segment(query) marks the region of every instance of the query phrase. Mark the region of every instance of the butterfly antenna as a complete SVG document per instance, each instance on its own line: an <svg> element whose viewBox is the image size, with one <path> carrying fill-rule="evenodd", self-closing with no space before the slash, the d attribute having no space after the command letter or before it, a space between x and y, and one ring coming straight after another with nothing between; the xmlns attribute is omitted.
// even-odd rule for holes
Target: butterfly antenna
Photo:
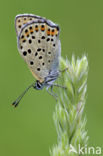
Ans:
<svg viewBox="0 0 103 156"><path fill-rule="evenodd" d="M28 90L32 87L34 87L34 83L31 84L31 85L27 87L23 93L11 104L15 107L17 107L19 103Z"/></svg>

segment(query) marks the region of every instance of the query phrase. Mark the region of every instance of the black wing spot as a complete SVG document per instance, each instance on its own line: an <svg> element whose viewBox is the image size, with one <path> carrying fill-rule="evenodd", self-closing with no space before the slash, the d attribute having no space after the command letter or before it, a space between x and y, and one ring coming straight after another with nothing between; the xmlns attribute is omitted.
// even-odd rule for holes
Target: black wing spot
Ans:
<svg viewBox="0 0 103 156"><path fill-rule="evenodd" d="M38 25L35 25L35 28L38 28Z"/></svg>
<svg viewBox="0 0 103 156"><path fill-rule="evenodd" d="M44 66L45 64L43 61L42 65Z"/></svg>
<svg viewBox="0 0 103 156"><path fill-rule="evenodd" d="M29 38L29 44L33 43L32 42L31 38L30 40Z"/></svg>
<svg viewBox="0 0 103 156"><path fill-rule="evenodd" d="M41 51L41 48L38 48L37 51Z"/></svg>
<svg viewBox="0 0 103 156"><path fill-rule="evenodd" d="M32 31L29 33L33 34L33 31Z"/></svg>
<svg viewBox="0 0 103 156"><path fill-rule="evenodd" d="M52 38L51 41L54 41Z"/></svg>
<svg viewBox="0 0 103 156"><path fill-rule="evenodd" d="M21 46L20 48L22 49L24 47Z"/></svg>
<svg viewBox="0 0 103 156"><path fill-rule="evenodd" d="M21 38L22 40L24 37L24 35L22 35Z"/></svg>
<svg viewBox="0 0 103 156"><path fill-rule="evenodd" d="M60 28L58 27L60 26L57 26L57 30L58 32Z"/></svg>
<svg viewBox="0 0 103 156"><path fill-rule="evenodd" d="M18 22L20 22L20 19L18 19Z"/></svg>
<svg viewBox="0 0 103 156"><path fill-rule="evenodd" d="M47 42L50 41L50 38L47 38Z"/></svg>
<svg viewBox="0 0 103 156"><path fill-rule="evenodd" d="M32 61L30 61L30 65L33 65L35 63Z"/></svg>
<svg viewBox="0 0 103 156"><path fill-rule="evenodd" d="M40 68L37 68L37 71L40 71Z"/></svg>
<svg viewBox="0 0 103 156"><path fill-rule="evenodd" d="M35 36L32 36L32 39L35 39Z"/></svg>
<svg viewBox="0 0 103 156"><path fill-rule="evenodd" d="M31 53L31 49L28 49L28 53L30 54Z"/></svg>
<svg viewBox="0 0 103 156"><path fill-rule="evenodd" d="M52 29L52 33L53 32L56 30Z"/></svg>
<svg viewBox="0 0 103 156"><path fill-rule="evenodd" d="M42 41L38 40L38 44L39 43Z"/></svg>
<svg viewBox="0 0 103 156"><path fill-rule="evenodd" d="M26 20L26 17L23 19Z"/></svg>
<svg viewBox="0 0 103 156"><path fill-rule="evenodd" d="M44 28L44 25L41 25L42 28Z"/></svg>
<svg viewBox="0 0 103 156"><path fill-rule="evenodd" d="M55 47L55 44L52 45Z"/></svg>
<svg viewBox="0 0 103 156"><path fill-rule="evenodd" d="M48 52L48 54L51 54L51 52Z"/></svg>
<svg viewBox="0 0 103 156"><path fill-rule="evenodd" d="M42 36L41 39L45 39L45 36Z"/></svg>
<svg viewBox="0 0 103 156"><path fill-rule="evenodd" d="M29 28L31 31L32 27L32 26L30 26Z"/></svg>
<svg viewBox="0 0 103 156"><path fill-rule="evenodd" d="M18 28L21 28L21 25L19 25Z"/></svg>
<svg viewBox="0 0 103 156"><path fill-rule="evenodd" d="M23 55L26 56L27 54L26 50L25 52L24 50Z"/></svg>
<svg viewBox="0 0 103 156"><path fill-rule="evenodd" d="M45 52L45 49L42 49L43 52Z"/></svg>
<svg viewBox="0 0 103 156"><path fill-rule="evenodd" d="M35 55L36 56L39 54L36 52Z"/></svg>
<svg viewBox="0 0 103 156"><path fill-rule="evenodd" d="M28 29L26 29L25 32L26 34L28 31Z"/></svg>
<svg viewBox="0 0 103 156"><path fill-rule="evenodd" d="M48 64L49 63L52 61L48 60Z"/></svg>
<svg viewBox="0 0 103 156"><path fill-rule="evenodd" d="M42 56L39 56L39 59L42 59Z"/></svg>
<svg viewBox="0 0 103 156"><path fill-rule="evenodd" d="M21 42L25 43L27 41L25 39Z"/></svg>

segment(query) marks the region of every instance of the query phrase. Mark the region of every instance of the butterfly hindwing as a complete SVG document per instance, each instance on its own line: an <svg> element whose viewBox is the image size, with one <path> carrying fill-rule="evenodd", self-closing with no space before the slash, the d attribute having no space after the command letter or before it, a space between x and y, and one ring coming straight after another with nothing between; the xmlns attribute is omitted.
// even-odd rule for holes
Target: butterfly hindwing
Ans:
<svg viewBox="0 0 103 156"><path fill-rule="evenodd" d="M18 47L20 54L28 65L35 78L41 82L45 81L44 80L48 75L51 70L57 68L59 64L59 56L61 51L60 47L61 48L59 37L59 27L53 23L52 22L40 17L41 18L32 21L27 22L21 29L18 38Z"/></svg>

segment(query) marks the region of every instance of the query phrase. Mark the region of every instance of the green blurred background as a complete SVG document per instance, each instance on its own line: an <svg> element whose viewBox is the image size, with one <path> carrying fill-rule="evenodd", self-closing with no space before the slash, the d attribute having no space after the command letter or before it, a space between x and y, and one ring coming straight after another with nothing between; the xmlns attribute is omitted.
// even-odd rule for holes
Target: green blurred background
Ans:
<svg viewBox="0 0 103 156"><path fill-rule="evenodd" d="M0 33L0 97L0 156L26 156L30 155L43 156L49 156L49 150L56 141L57 138L56 131L53 121L52 116L56 103L52 97L44 90L42 91L38 91L31 89L22 100L19 106L15 109L10 105L20 94L34 79L23 60L20 56L18 52L17 47L16 35L14 25L14 19L17 14L30 13L42 16L52 20L60 25L61 29L60 37L62 45L62 56L71 59L73 53L77 56L81 57L85 53L87 54L89 63L88 91L88 96L86 105L85 110L87 117L87 124L88 134L90 137L89 144L93 146L103 146L103 79L103 0L54 0L50 1L46 0L41 1L39 0L8 0L10 1L0 0L0 14L1 18Z"/></svg>

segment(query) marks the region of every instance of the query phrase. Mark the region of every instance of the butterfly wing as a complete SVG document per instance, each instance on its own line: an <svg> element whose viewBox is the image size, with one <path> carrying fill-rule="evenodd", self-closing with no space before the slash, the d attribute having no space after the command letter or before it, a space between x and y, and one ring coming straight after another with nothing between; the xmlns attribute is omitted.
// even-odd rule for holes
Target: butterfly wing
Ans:
<svg viewBox="0 0 103 156"><path fill-rule="evenodd" d="M59 26L50 21L43 18L39 19L35 19L34 21L29 22L22 27L18 37L18 47L20 54L28 65L34 77L41 82L43 82L46 76L47 77L49 75L50 71L54 70L58 70L57 69L59 65L59 58L61 50L61 47L59 37Z"/></svg>
<svg viewBox="0 0 103 156"><path fill-rule="evenodd" d="M37 19L42 19L40 18L42 17L31 14L19 14L21 15L17 15L15 19L15 27L17 35L19 35L20 32L22 27L26 24Z"/></svg>

